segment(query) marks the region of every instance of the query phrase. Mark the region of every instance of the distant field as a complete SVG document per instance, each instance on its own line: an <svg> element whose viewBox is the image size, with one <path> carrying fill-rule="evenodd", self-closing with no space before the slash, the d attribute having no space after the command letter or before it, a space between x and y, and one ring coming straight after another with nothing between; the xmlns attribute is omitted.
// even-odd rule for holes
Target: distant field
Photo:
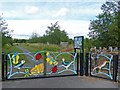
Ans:
<svg viewBox="0 0 120 90"><path fill-rule="evenodd" d="M32 52L45 51L51 51L56 52L60 51L60 47L58 45L54 45L50 44L50 45L38 43L22 43L24 44L20 44L18 45L22 46Z"/></svg>
<svg viewBox="0 0 120 90"><path fill-rule="evenodd" d="M21 50L15 46L6 45L2 48L2 52L6 53L6 54L14 52L22 52L22 50Z"/></svg>
<svg viewBox="0 0 120 90"><path fill-rule="evenodd" d="M31 52L45 51L56 52L58 53L53 54L56 56L60 51L60 46L58 45L48 44L50 45L38 43L22 43L24 44L19 44L19 46L21 46L30 51ZM58 61L61 61L62 57L64 57L68 60L70 61L70 57L71 58L70 55L61 55L61 58L60 56ZM71 47L70 45L69 48ZM72 50L72 52L73 52L73 51ZM72 60L73 59L71 59L71 60Z"/></svg>
<svg viewBox="0 0 120 90"><path fill-rule="evenodd" d="M59 52L60 52L60 48L61 49L59 45L50 44L48 45L49 44L36 43L24 43L22 44L18 44L21 46L27 49L32 52L45 51ZM70 45L69 45L68 49L69 47L68 51L68 53L70 49L70 53L72 51L73 53L73 47L74 46Z"/></svg>

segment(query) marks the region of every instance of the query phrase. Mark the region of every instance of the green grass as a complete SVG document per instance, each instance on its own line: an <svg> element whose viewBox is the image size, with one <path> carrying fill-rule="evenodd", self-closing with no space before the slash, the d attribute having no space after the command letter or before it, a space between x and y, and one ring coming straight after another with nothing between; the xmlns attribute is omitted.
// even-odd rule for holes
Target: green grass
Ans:
<svg viewBox="0 0 120 90"><path fill-rule="evenodd" d="M18 53L22 53L22 50L21 50L14 45L15 46L6 45L2 48L2 52L5 54L13 53L17 52ZM19 55L20 57L20 59L25 59L26 61L27 62L28 62L27 57L24 55Z"/></svg>
<svg viewBox="0 0 120 90"><path fill-rule="evenodd" d="M21 43L23 44L18 44L21 46L25 48L31 52L35 52L44 51L53 52L55 55L55 57L58 53L59 55L60 50L60 46L51 44L47 45L48 44L36 43ZM58 61L62 61L62 58L65 58L65 60L70 61L72 60L71 55L66 54L62 54L61 56L60 54ZM69 48L72 47L70 44ZM54 53L55 52L57 53Z"/></svg>
<svg viewBox="0 0 120 90"><path fill-rule="evenodd" d="M49 51L58 52L60 51L60 47L57 45L50 44L50 45L38 43L23 43L25 44L20 44L18 45L22 46L27 49L31 52L45 51Z"/></svg>
<svg viewBox="0 0 120 90"><path fill-rule="evenodd" d="M14 52L22 52L22 50L21 50L15 46L6 45L2 48L2 52L4 52L6 54Z"/></svg>

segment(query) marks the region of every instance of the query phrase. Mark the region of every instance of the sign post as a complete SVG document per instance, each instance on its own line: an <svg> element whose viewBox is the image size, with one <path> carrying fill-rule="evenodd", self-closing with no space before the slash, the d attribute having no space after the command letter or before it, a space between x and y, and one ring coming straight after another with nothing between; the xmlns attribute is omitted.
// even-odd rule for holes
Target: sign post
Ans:
<svg viewBox="0 0 120 90"><path fill-rule="evenodd" d="M84 36L76 36L78 37L74 37L74 52L77 52L78 49L80 53L80 57L79 55L80 59L80 76L83 76L84 72L84 68L83 70L84 66Z"/></svg>

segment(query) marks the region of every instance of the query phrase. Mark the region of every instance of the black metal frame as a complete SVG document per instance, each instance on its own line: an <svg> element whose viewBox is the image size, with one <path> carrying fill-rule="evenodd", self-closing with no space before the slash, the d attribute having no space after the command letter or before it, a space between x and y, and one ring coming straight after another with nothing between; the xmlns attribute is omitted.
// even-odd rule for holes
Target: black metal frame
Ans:
<svg viewBox="0 0 120 90"><path fill-rule="evenodd" d="M4 53L2 53L2 66L1 64L2 72L1 70L2 81L6 80L5 79L4 72L4 65L5 67L4 60L5 60Z"/></svg>
<svg viewBox="0 0 120 90"><path fill-rule="evenodd" d="M37 77L33 77L21 78L23 77L19 78L14 78L8 79L7 76L7 64L8 66L7 62L8 60L7 59L7 55L3 54L2 55L2 81L4 81L9 80L7 81L12 80L19 80L23 79L21 80L30 79L34 79L47 78L60 77L73 76L78 76L79 70L78 71L79 67L79 63L78 62L79 62L78 57L78 52L77 55L77 59L76 57L77 61L77 70L76 69L77 74L72 74L64 75L60 75L52 76L54 75L50 76L46 76L46 71L44 72L44 76ZM46 61L44 59L45 63L44 61L44 65L46 65ZM46 66L44 69L46 70ZM5 57L6 55L6 59ZM46 54L45 55L46 57ZM6 72L6 73L5 74L5 72Z"/></svg>
<svg viewBox="0 0 120 90"><path fill-rule="evenodd" d="M86 57L85 70L85 75L88 76L89 76L89 53L86 53L85 57Z"/></svg>
<svg viewBox="0 0 120 90"><path fill-rule="evenodd" d="M90 76L93 77L105 79L117 82L117 78L118 66L118 55L113 55L113 79L111 79L104 77L93 75L91 74L92 66L91 57L91 53L90 55L90 59L89 57L90 63Z"/></svg>

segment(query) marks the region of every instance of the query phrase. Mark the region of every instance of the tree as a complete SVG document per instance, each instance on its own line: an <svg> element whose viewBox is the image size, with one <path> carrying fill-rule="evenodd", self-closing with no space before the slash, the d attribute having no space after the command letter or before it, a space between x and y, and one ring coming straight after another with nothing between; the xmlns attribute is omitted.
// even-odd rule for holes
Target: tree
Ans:
<svg viewBox="0 0 120 90"><path fill-rule="evenodd" d="M119 13L118 8L118 3L114 1L110 1L112 2L107 2L101 6L101 10L104 12L102 13L97 16L96 15L96 19L91 21L90 24L89 31L90 29L89 37L95 41L93 42L98 42L96 43L95 44L95 45L107 47L110 46L118 46L118 33L120 33L120 29L118 27L118 16L119 18L118 11Z"/></svg>
<svg viewBox="0 0 120 90"><path fill-rule="evenodd" d="M8 27L8 25L2 16L1 14L0 19L0 32L2 36L1 39L2 37L2 46L5 46L3 45L8 44L13 45L13 40L12 39L11 32L13 32L13 30L9 30Z"/></svg>
<svg viewBox="0 0 120 90"><path fill-rule="evenodd" d="M69 41L69 39L65 30L61 30L60 25L59 26L57 21L55 24L52 24L51 22L51 26L48 26L48 30L46 30L46 35L44 35L44 37L48 37L46 38L49 43L54 44L60 44L61 41Z"/></svg>
<svg viewBox="0 0 120 90"><path fill-rule="evenodd" d="M32 38L36 38L40 36L35 32L33 32L31 36L31 40Z"/></svg>
<svg viewBox="0 0 120 90"><path fill-rule="evenodd" d="M28 41L25 39L14 39L14 43L26 43Z"/></svg>
<svg viewBox="0 0 120 90"><path fill-rule="evenodd" d="M39 42L39 38L40 38L38 34L35 32L33 32L29 40L30 43L35 43Z"/></svg>

